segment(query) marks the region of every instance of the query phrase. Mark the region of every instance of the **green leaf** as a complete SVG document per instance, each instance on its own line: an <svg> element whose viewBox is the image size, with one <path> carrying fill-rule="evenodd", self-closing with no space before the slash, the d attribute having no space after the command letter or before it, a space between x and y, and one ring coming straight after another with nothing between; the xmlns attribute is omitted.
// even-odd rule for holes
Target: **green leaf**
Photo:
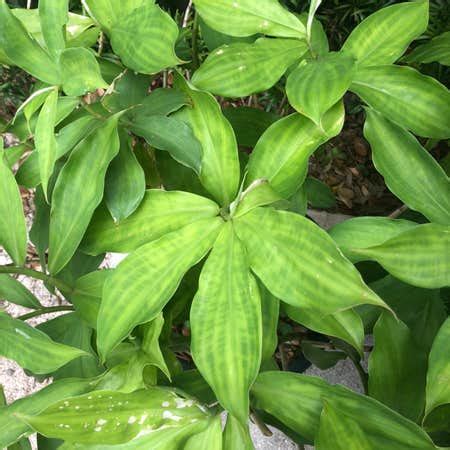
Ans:
<svg viewBox="0 0 450 450"><path fill-rule="evenodd" d="M41 28L46 45L49 52L54 58L58 58L60 52L65 49L66 27L68 20L69 0L63 0L56 3L51 0L40 0L38 5Z"/></svg>
<svg viewBox="0 0 450 450"><path fill-rule="evenodd" d="M319 423L324 401L333 405L343 416L348 417L357 423L371 444L370 450L386 448L390 450L427 450L436 449L430 438L420 427L372 398L355 393L341 386L332 386L319 378L279 371L261 373L252 389L252 393L255 399L255 407L264 410L307 439L312 442L319 431Z"/></svg>
<svg viewBox="0 0 450 450"><path fill-rule="evenodd" d="M145 175L143 170L135 156L133 150L131 137L124 133L124 132L119 133L120 141L120 147L118 155L112 161L108 169L105 181L105 202L115 222L119 222L130 216L138 207L144 197L146 189Z"/></svg>
<svg viewBox="0 0 450 450"><path fill-rule="evenodd" d="M450 361L448 357L448 344L450 340L450 318L448 318L441 327L434 341L429 357L427 378L426 387L426 415L428 415L435 409L440 406L445 405L450 403L450 384L448 381L450 377Z"/></svg>
<svg viewBox="0 0 450 450"><path fill-rule="evenodd" d="M311 40L312 34L312 30L314 17L319 7L322 2L322 0L311 0L308 14L306 32L308 42L312 41Z"/></svg>
<svg viewBox="0 0 450 450"><path fill-rule="evenodd" d="M164 317L161 313L149 323L143 326L143 331L142 350L145 352L152 364L159 368L166 376L170 381L171 377L170 372L165 361L159 345L159 340L164 323Z"/></svg>
<svg viewBox="0 0 450 450"><path fill-rule="evenodd" d="M247 249L251 268L272 294L289 304L306 309L311 306L315 314L320 316L344 310L360 304L372 304L387 308L385 303L365 285L355 267L343 257L329 236L312 222L297 214L275 210L271 208L257 208L235 221L237 233Z"/></svg>
<svg viewBox="0 0 450 450"><path fill-rule="evenodd" d="M439 139L444 139L450 137L450 91L435 79L424 75L409 67L399 66L380 66L364 68L357 71L350 89L359 96L370 106L388 119L420 136Z"/></svg>
<svg viewBox="0 0 450 450"><path fill-rule="evenodd" d="M273 356L278 345L278 337L277 332L279 317L280 301L268 291L262 283L258 283L258 287L260 294L262 317L262 340L261 361L262 369L264 369L264 364L270 364Z"/></svg>
<svg viewBox="0 0 450 450"><path fill-rule="evenodd" d="M331 402L325 401L321 415L319 428L317 436L315 440L315 449L320 450L374 450L374 448L370 443L367 436L356 421L352 420L352 418L345 415L340 410L334 409Z"/></svg>
<svg viewBox="0 0 450 450"><path fill-rule="evenodd" d="M39 300L19 281L6 274L0 274L0 298L9 302L29 308L34 309L42 307Z"/></svg>
<svg viewBox="0 0 450 450"><path fill-rule="evenodd" d="M53 341L45 334L33 328L20 320L12 318L4 313L0 313L0 354L5 357L16 361L20 366L37 374L45 374L53 371L57 369L76 358L81 356L85 356L86 352L76 348L60 344Z"/></svg>
<svg viewBox="0 0 450 450"><path fill-rule="evenodd" d="M57 142L54 134L54 130L56 122L58 90L54 89L47 97L39 114L35 130L34 138L36 150L38 154L40 174L40 178L45 198L48 200L48 183L53 172L56 160L56 152Z"/></svg>
<svg viewBox="0 0 450 450"><path fill-rule="evenodd" d="M344 53L335 52L322 56L318 58L302 62L289 76L287 80L286 91L289 101L296 110L309 118L317 125L321 128L321 121L324 114L335 104L341 99L350 86L354 73L354 59L348 56Z"/></svg>
<svg viewBox="0 0 450 450"><path fill-rule="evenodd" d="M110 34L113 25L121 18L126 16L139 7L149 4L153 4L155 0L127 0L118 2L114 0L82 0L83 5L89 13L90 16Z"/></svg>
<svg viewBox="0 0 450 450"><path fill-rule="evenodd" d="M194 2L196 9L208 26L220 32L233 36L241 37L250 36L259 33L265 34L270 36L289 37L301 39L305 38L306 31L303 25L296 16L285 9L279 4L278 0L195 0Z"/></svg>
<svg viewBox="0 0 450 450"><path fill-rule="evenodd" d="M50 207L45 200L44 194L42 188L38 187L35 191L34 200L34 213L33 224L30 230L30 240L34 246L39 257L39 260L43 270L46 271L47 260L46 259L46 253L48 248L49 236Z"/></svg>
<svg viewBox="0 0 450 450"><path fill-rule="evenodd" d="M80 316L76 313L69 313L55 318L38 325L37 329L49 336L55 342L85 351L87 357L77 358L62 367L52 374L53 380L77 377L78 378L87 378L94 377L102 371L96 359L91 345L92 335L92 329L80 320Z"/></svg>
<svg viewBox="0 0 450 450"><path fill-rule="evenodd" d="M347 358L347 355L345 353L336 351L328 351L315 346L314 344L306 341L302 341L301 346L302 352L307 360L309 361L321 370L325 370L335 366L339 361Z"/></svg>
<svg viewBox="0 0 450 450"><path fill-rule="evenodd" d="M175 54L174 46L178 36L178 27L171 17L159 7L149 2L126 15L118 17L111 30L111 44L115 52L126 66L137 72L150 74L159 72L166 68L174 66L181 62Z"/></svg>
<svg viewBox="0 0 450 450"><path fill-rule="evenodd" d="M211 419L208 426L205 431L194 435L188 440L182 450L192 450L207 449L222 450L222 428L221 419L219 415L218 415Z"/></svg>
<svg viewBox="0 0 450 450"><path fill-rule="evenodd" d="M183 92L176 89L161 88L157 88L141 101L141 105L132 110L131 112L135 118L139 120L143 116L151 116L158 115L165 116L172 113L189 104L189 97Z"/></svg>
<svg viewBox="0 0 450 450"><path fill-rule="evenodd" d="M264 178L268 180L273 188L284 198L288 198L297 191L305 179L308 167L308 160L312 153L322 144L332 137L338 134L342 128L345 115L343 105L340 101L330 111L326 113L322 121L323 131L309 119L297 113L286 117L276 122L266 130L258 142L250 157L246 182L247 186L257 179Z"/></svg>
<svg viewBox="0 0 450 450"><path fill-rule="evenodd" d="M336 205L336 200L332 190L328 185L312 177L308 177L305 181L304 186L309 204L314 208L331 208Z"/></svg>
<svg viewBox="0 0 450 450"><path fill-rule="evenodd" d="M172 117L166 117L162 115L153 115L149 116L137 116L130 125L130 128L133 133L144 138L151 146L161 150L168 151L175 160L199 173L201 169L202 159L202 146L195 136L191 127L182 121Z"/></svg>
<svg viewBox="0 0 450 450"><path fill-rule="evenodd" d="M443 65L450 66L450 30L435 37L428 42L417 47L404 58L407 62L429 63L437 62Z"/></svg>
<svg viewBox="0 0 450 450"><path fill-rule="evenodd" d="M352 309L322 316L317 314L316 307L313 301L308 301L308 307L294 307L288 304L284 305L284 308L289 317L305 327L322 334L338 338L346 342L356 349L361 356L363 355L364 335L364 331L363 324L359 315Z"/></svg>
<svg viewBox="0 0 450 450"><path fill-rule="evenodd" d="M435 337L440 327L447 317L445 307L440 297L440 291L418 288L402 282L389 275L369 285L371 288L392 307L399 319L406 324L411 331L415 344L421 348L428 354ZM408 299L407 303L404 299Z"/></svg>
<svg viewBox="0 0 450 450"><path fill-rule="evenodd" d="M223 434L223 450L254 450L254 448L249 431L247 423L244 425L242 424L235 418L230 414L227 415L227 420Z"/></svg>
<svg viewBox="0 0 450 450"><path fill-rule="evenodd" d="M175 292L183 276L187 270L201 260L212 246L223 222L218 217L195 222L171 233L165 235L157 240L144 245L130 255L120 264L111 277L107 279L104 287L103 296L98 318L98 348L103 359L124 338L128 335L135 326L150 321L156 317ZM142 287L148 284L153 287L149 292Z"/></svg>
<svg viewBox="0 0 450 450"><path fill-rule="evenodd" d="M436 160L430 154L418 141L414 136L402 128L386 119L376 111L367 110L367 117L364 128L364 135L371 145L373 161L376 168L383 176L389 189L410 208L420 212L431 221L446 225L450 224L450 180Z"/></svg>
<svg viewBox="0 0 450 450"><path fill-rule="evenodd" d="M128 253L151 241L155 240L166 234L179 229L186 225L202 219L212 218L218 215L219 211L218 205L209 199L190 193L178 191L166 191L157 189L147 190L139 207L131 216L117 224L113 220L106 208L101 207L95 213L80 248L86 253L95 255L107 252Z"/></svg>
<svg viewBox="0 0 450 450"><path fill-rule="evenodd" d="M223 109L223 113L232 126L237 140L238 145L253 148L256 144L258 140L268 127L278 120L279 118L276 114L270 113L259 109L244 106L240 107L227 107Z"/></svg>
<svg viewBox="0 0 450 450"><path fill-rule="evenodd" d="M34 415L39 413L51 405L62 400L94 390L99 380L85 379L77 379L73 378L54 382L35 393L16 401L7 407L0 407L0 447L3 448L11 445L23 436L31 435L33 432L28 425L18 419L15 414L19 413L23 414Z"/></svg>
<svg viewBox="0 0 450 450"><path fill-rule="evenodd" d="M425 389L427 366L427 355L416 343L410 330L402 321L398 321L384 312L377 322L374 328L375 345L369 359L369 393L371 397L375 398L416 423L422 416L425 404Z"/></svg>
<svg viewBox="0 0 450 450"><path fill-rule="evenodd" d="M39 79L51 85L58 85L60 81L59 67L46 51L33 39L32 39L23 25L11 12L5 0L0 0L0 47L7 57L15 64L27 72Z"/></svg>
<svg viewBox="0 0 450 450"><path fill-rule="evenodd" d="M99 391L56 403L36 416L19 415L20 419L31 425L37 431L47 437L58 438L68 442L87 444L99 444L114 445L128 442L134 438L142 437L164 427L182 427L194 421L206 420L206 415L193 400L185 400L168 390L152 388L127 394L110 391Z"/></svg>
<svg viewBox="0 0 450 450"><path fill-rule="evenodd" d="M382 244L388 240L400 234L417 226L417 223L411 221L400 219L392 219L384 217L356 217L344 221L332 227L328 232L344 255L354 263L366 259L358 253L353 249L362 249Z"/></svg>
<svg viewBox="0 0 450 450"><path fill-rule="evenodd" d="M73 292L71 295L70 299L79 315L90 327L95 329L97 325L97 319L103 292L103 287L106 281L112 274L112 270L97 270L81 277L76 281Z"/></svg>
<svg viewBox="0 0 450 450"><path fill-rule="evenodd" d="M110 162L116 155L119 149L119 139L117 131L117 116L113 116L93 133L80 142L71 154L69 159L63 168L56 183L52 198L52 206L50 228L49 259L49 268L52 273L56 274L67 264L75 252L80 243L95 209L101 201L103 194L105 173ZM86 185L86 180L90 181Z"/></svg>
<svg viewBox="0 0 450 450"><path fill-rule="evenodd" d="M191 307L190 320L192 335L191 349L195 364L215 393L221 405L239 420L243 424L247 423L249 411L249 390L258 373L261 360L262 324L260 299L257 285L250 275L244 247L235 234L231 223L227 222L215 243L212 251L202 270L199 281L199 288Z"/></svg>
<svg viewBox="0 0 450 450"><path fill-rule="evenodd" d="M222 113L219 104L211 94L193 89L178 73L175 79L176 85L189 96L193 107L185 107L174 115L187 122L192 128L196 137L202 145L203 153L200 176L203 186L223 205L229 204L234 198L238 189L240 173L236 139L231 126Z"/></svg>
<svg viewBox="0 0 450 450"><path fill-rule="evenodd" d="M399 279L415 286L427 288L438 288L450 285L450 260L448 256L450 251L450 227L436 224L419 225L392 238L379 245L363 249L352 249L358 254L381 264L386 270Z"/></svg>
<svg viewBox="0 0 450 450"><path fill-rule="evenodd" d="M0 243L13 260L16 265L21 265L25 262L27 243L27 233L23 208L20 192L13 174L7 163L3 146L3 139L0 137Z"/></svg>
<svg viewBox="0 0 450 450"><path fill-rule="evenodd" d="M29 125L30 120L34 114L42 105L50 94L50 93L54 91L55 87L46 87L36 91L28 97L26 101L18 108L12 122L14 123L17 118L22 111Z"/></svg>
<svg viewBox="0 0 450 450"><path fill-rule="evenodd" d="M411 42L422 34L427 29L429 16L428 12L429 6L428 1L413 1L390 6L377 11L369 16L354 29L344 44L342 50L350 54L356 58L360 66L375 66L394 63L405 51Z"/></svg>
<svg viewBox="0 0 450 450"><path fill-rule="evenodd" d="M223 46L211 53L205 61L192 77L192 83L197 87L215 94L230 97L241 97L246 96L269 89L277 82L289 67L307 51L307 44L303 41L288 39L279 39L261 38L252 43L235 43Z"/></svg>
<svg viewBox="0 0 450 450"><path fill-rule="evenodd" d="M61 53L60 60L62 75L62 87L65 93L70 96L80 96L100 88L105 88L109 86L102 77L99 65L93 53L90 49L80 48L70 48L65 50Z"/></svg>

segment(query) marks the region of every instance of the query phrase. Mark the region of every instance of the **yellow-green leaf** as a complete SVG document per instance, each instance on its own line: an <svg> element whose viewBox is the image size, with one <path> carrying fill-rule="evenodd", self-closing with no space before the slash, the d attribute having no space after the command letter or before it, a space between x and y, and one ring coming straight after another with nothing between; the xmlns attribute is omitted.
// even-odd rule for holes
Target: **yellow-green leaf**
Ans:
<svg viewBox="0 0 450 450"><path fill-rule="evenodd" d="M66 27L68 20L69 0L60 0L56 2L53 0L40 0L38 5L41 27L43 35L47 48L52 56L56 59L58 57L60 52L65 49Z"/></svg>
<svg viewBox="0 0 450 450"><path fill-rule="evenodd" d="M369 16L354 29L344 44L342 50L350 54L356 58L360 66L375 66L394 63L406 50L411 42L418 37L426 30L428 23L429 2L420 0L397 4L379 10Z"/></svg>
<svg viewBox="0 0 450 450"><path fill-rule="evenodd" d="M335 104L341 99L349 87L352 81L354 72L354 59L344 53L335 52L327 54L314 59L302 62L289 76L287 80L286 91L290 103L297 111L311 119L317 125L321 128L321 120L324 114Z"/></svg>
<svg viewBox="0 0 450 450"><path fill-rule="evenodd" d="M249 412L249 390L258 373L261 360L262 334L261 303L258 289L255 280L251 278L245 249L235 233L231 222L227 222L215 243L212 251L202 270L199 281L199 289L192 304L190 318L192 333L191 349L193 358L200 372L212 388L221 404L244 425L247 421Z"/></svg>
<svg viewBox="0 0 450 450"><path fill-rule="evenodd" d="M127 253L135 250L142 245L159 238L165 234L179 229L198 220L216 217L219 212L219 207L215 202L194 194L178 191L166 191L158 189L147 190L143 199L137 210L126 219L116 224L105 207L100 207L95 213L81 245L82 250L89 254L96 255L107 252Z"/></svg>
<svg viewBox="0 0 450 450"><path fill-rule="evenodd" d="M140 7L135 9L127 15L118 17L111 30L111 44L115 52L121 59L124 65L139 73L156 73L166 68L174 66L181 62L176 55L174 48L178 35L178 27L171 17L158 6L150 2Z"/></svg>
<svg viewBox="0 0 450 450"><path fill-rule="evenodd" d="M195 222L171 233L167 234L156 240L144 245L129 255L106 281L103 292L103 297L98 318L98 347L103 360L113 348L124 338L128 335L135 326L150 321L156 317L175 292L184 274L194 265L205 256L213 244L223 223L218 217Z"/></svg>
<svg viewBox="0 0 450 450"><path fill-rule="evenodd" d="M278 0L195 0L194 2L196 9L208 26L218 31L228 35L240 37L249 36L259 33L274 36L303 39L306 35L306 31L304 26L296 16L285 9L279 4Z"/></svg>
<svg viewBox="0 0 450 450"><path fill-rule="evenodd" d="M362 249L352 249L358 254L381 264L386 270L399 279L414 286L429 288L436 288L450 286L450 227L436 224L423 224L403 232L379 245Z"/></svg>
<svg viewBox="0 0 450 450"><path fill-rule="evenodd" d="M213 51L192 77L192 83L199 88L219 95L231 97L242 97L266 90L273 86L293 63L298 60L307 50L307 42L289 39L277 39L261 38L252 43L236 43L223 46Z"/></svg>
<svg viewBox="0 0 450 450"><path fill-rule="evenodd" d="M322 120L323 131L310 119L297 113L286 117L276 122L268 128L259 140L250 158L248 165L248 175L246 179L246 187L258 179L267 179L271 185L282 197L287 198L294 194L305 179L308 167L308 160L311 155L319 146L341 131L344 121L345 114L342 102L338 102L325 115Z"/></svg>
<svg viewBox="0 0 450 450"><path fill-rule="evenodd" d="M41 304L35 296L19 281L7 274L0 274L0 299L3 300L32 309L40 308Z"/></svg>
<svg viewBox="0 0 450 450"><path fill-rule="evenodd" d="M439 139L450 138L450 91L443 85L433 78L423 75L411 67L393 66L379 66L363 68L357 71L350 89L359 96L365 102L388 119L420 136Z"/></svg>
<svg viewBox="0 0 450 450"><path fill-rule="evenodd" d="M58 273L69 261L74 254L80 243L87 228L95 209L101 201L103 194L105 173L109 164L119 150L119 139L117 131L117 116L113 116L94 132L79 143L70 156L60 173L53 192L50 226L49 255L49 268L52 273Z"/></svg>
<svg viewBox="0 0 450 450"><path fill-rule="evenodd" d="M312 312L319 316L345 310L360 304L373 304L390 309L379 297L365 285L359 273L351 263L344 258L330 237L311 221L295 213L280 211L268 208L257 208L235 221L237 233L247 248L251 268L273 295L289 304L306 309L310 307Z"/></svg>
<svg viewBox="0 0 450 450"><path fill-rule="evenodd" d="M223 450L254 450L254 448L250 434L248 424L242 424L235 418L230 414L228 414L226 423L225 428L223 434Z"/></svg>
<svg viewBox="0 0 450 450"><path fill-rule="evenodd" d="M3 140L0 136L0 243L16 264L19 265L25 263L27 242L27 232L21 196L19 189L13 174L7 162L3 146Z"/></svg>

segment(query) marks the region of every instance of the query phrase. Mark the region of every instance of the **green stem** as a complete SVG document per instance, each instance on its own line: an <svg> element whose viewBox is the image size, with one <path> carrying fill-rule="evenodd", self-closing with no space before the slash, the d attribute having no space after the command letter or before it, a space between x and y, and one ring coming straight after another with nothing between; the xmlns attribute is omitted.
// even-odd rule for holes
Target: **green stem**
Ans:
<svg viewBox="0 0 450 450"><path fill-rule="evenodd" d="M192 45L193 61L194 69L197 69L199 66L198 43L199 16L196 10L194 17L193 27L192 34Z"/></svg>
<svg viewBox="0 0 450 450"><path fill-rule="evenodd" d="M368 394L368 375L363 368L360 362L352 358L350 358L354 365L358 373L361 380L362 386L363 384L364 392L367 396Z"/></svg>
<svg viewBox="0 0 450 450"><path fill-rule="evenodd" d="M58 289L64 294L70 293L73 289L73 288L61 280L53 277L45 273L24 267L12 266L6 265L8 266L0 266L0 274L19 274L27 276L33 278L41 280L53 286Z"/></svg>
<svg viewBox="0 0 450 450"><path fill-rule="evenodd" d="M48 307L36 310L18 317L16 318L23 321L42 315L50 313L65 311L74 311L74 307L71 305L61 305L63 306Z"/></svg>

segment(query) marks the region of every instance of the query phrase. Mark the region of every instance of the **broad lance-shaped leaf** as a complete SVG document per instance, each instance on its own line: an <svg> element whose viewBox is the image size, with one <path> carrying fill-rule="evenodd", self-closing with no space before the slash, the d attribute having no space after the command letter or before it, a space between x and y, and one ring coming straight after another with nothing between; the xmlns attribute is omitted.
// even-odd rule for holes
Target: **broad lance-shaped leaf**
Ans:
<svg viewBox="0 0 450 450"><path fill-rule="evenodd" d="M103 194L105 173L110 162L116 155L119 149L119 139L117 131L118 116L114 116L106 121L104 125L79 143L72 152L69 159L60 173L53 192L50 228L49 255L49 268L52 274L58 273L69 261L74 254L82 239L94 211L101 201Z"/></svg>
<svg viewBox="0 0 450 450"><path fill-rule="evenodd" d="M259 282L258 287L260 295L262 322L262 332L261 369L263 370L265 365L268 366L272 363L272 358L278 345L278 336L277 331L279 319L280 305L280 301L267 290L263 284Z"/></svg>
<svg viewBox="0 0 450 450"><path fill-rule="evenodd" d="M142 168L134 155L131 138L123 131L119 132L120 142L119 154L115 157L109 166L105 181L105 202L115 222L119 222L127 218L137 209L145 194L146 186L145 175Z"/></svg>
<svg viewBox="0 0 450 450"><path fill-rule="evenodd" d="M32 39L23 25L11 12L5 0L0 0L0 47L7 57L15 64L27 72L39 79L51 85L58 85L60 82L59 66L41 46L33 39Z"/></svg>
<svg viewBox="0 0 450 450"><path fill-rule="evenodd" d="M278 0L195 0L194 2L196 9L208 26L220 32L233 36L242 37L249 36L260 33L273 36L303 39L306 35L306 31L304 26L296 16L285 9L279 4Z"/></svg>
<svg viewBox="0 0 450 450"><path fill-rule="evenodd" d="M90 49L80 48L68 48L62 52L60 59L62 78L62 87L67 96L80 96L100 88L105 88L109 86L102 77L99 65L93 53Z"/></svg>
<svg viewBox="0 0 450 450"><path fill-rule="evenodd" d="M54 134L56 121L58 93L58 89L54 89L47 97L39 114L35 130L34 138L36 150L38 154L39 160L40 178L45 198L48 200L48 183L53 172L56 160L56 152L57 142Z"/></svg>
<svg viewBox="0 0 450 450"><path fill-rule="evenodd" d="M300 324L312 330L322 334L338 338L349 344L358 351L358 353L363 357L364 333L364 327L360 316L352 309L347 310L323 316L317 314L314 301L307 301L308 307L294 307L288 304L284 305L284 308L289 317Z"/></svg>
<svg viewBox="0 0 450 450"><path fill-rule="evenodd" d="M103 292L103 297L98 318L98 337L97 341L100 354L103 360L115 346L132 331L135 326L149 321L156 317L175 292L184 274L194 265L202 259L212 246L223 223L220 218L211 218L195 222L145 245L129 255L117 268L112 276L107 279Z"/></svg>
<svg viewBox="0 0 450 450"><path fill-rule="evenodd" d="M357 71L349 90L357 94L365 102L388 119L420 136L438 139L444 139L450 137L450 91L443 85L433 78L423 75L414 69L409 67L392 65L363 68Z"/></svg>
<svg viewBox="0 0 450 450"><path fill-rule="evenodd" d="M97 319L103 292L103 288L107 278L111 276L113 270L97 270L99 271L92 272L77 279L72 293L70 297L70 301L74 305L75 309L81 317L91 328L95 329L97 325Z"/></svg>
<svg viewBox="0 0 450 450"><path fill-rule="evenodd" d="M379 245L363 249L352 249L355 253L379 263L389 272L397 278L415 286L433 289L450 285L450 227L436 224L419 225L396 236Z"/></svg>
<svg viewBox="0 0 450 450"><path fill-rule="evenodd" d="M137 72L150 74L159 72L166 68L174 66L181 62L176 55L174 47L178 37L178 27L171 17L158 6L149 2L140 7L135 9L127 15L118 17L111 30L111 44L115 52L126 66Z"/></svg>
<svg viewBox="0 0 450 450"><path fill-rule="evenodd" d="M110 33L112 26L121 18L125 17L138 7L143 6L150 3L154 3L154 0L130 0L118 2L115 0L82 0L82 4L86 9L91 17L93 17L96 22L101 25L106 32Z"/></svg>
<svg viewBox="0 0 450 450"><path fill-rule="evenodd" d="M344 221L331 228L328 232L344 255L354 263L366 259L352 250L355 249L362 249L374 246L379 245L403 232L416 227L418 223L402 219L392 219L384 217L356 217Z"/></svg>
<svg viewBox="0 0 450 450"><path fill-rule="evenodd" d="M82 444L120 444L125 443L137 437L142 437L162 427L182 427L194 421L204 420L208 417L198 404L191 400L186 400L165 389L152 388L127 394L111 391L99 391L59 402L51 406L36 416L19 415L20 419L31 425L37 431L45 436Z"/></svg>
<svg viewBox="0 0 450 450"><path fill-rule="evenodd" d="M37 330L20 320L12 318L5 313L0 313L0 354L5 357L16 361L20 366L37 374L43 374L51 372L61 367L76 358L89 355L87 353L79 349L54 342L45 334Z"/></svg>
<svg viewBox="0 0 450 450"><path fill-rule="evenodd" d="M443 65L450 66L450 30L435 37L428 42L415 48L415 49L404 58L408 62L416 62L425 63L438 62Z"/></svg>
<svg viewBox="0 0 450 450"><path fill-rule="evenodd" d="M418 347L410 330L402 321L398 321L388 314L383 313L374 327L375 346L369 358L369 393L371 397L375 398L416 423L421 418L425 404L425 383L427 368L427 356L424 350Z"/></svg>
<svg viewBox="0 0 450 450"><path fill-rule="evenodd" d="M341 99L349 87L352 81L354 72L354 59L343 53L336 52L327 54L318 58L302 62L289 76L287 80L286 91L290 103L297 111L313 120L319 126L321 126L321 120L324 114L335 104Z"/></svg>
<svg viewBox="0 0 450 450"><path fill-rule="evenodd" d="M388 449L393 450L432 450L436 449L430 437L416 424L405 418L372 398L358 394L343 387L330 385L320 378L285 372L277 371L275 372L264 372L259 375L252 389L255 408L263 410L270 414L311 442L313 442L319 431L320 416L325 402L332 404L341 414L356 422L367 438L371 445L370 450Z"/></svg>
<svg viewBox="0 0 450 450"><path fill-rule="evenodd" d="M22 111L28 123L28 124L34 114L42 105L51 92L56 88L50 86L38 90L32 93L22 105L18 108L12 122L13 124L18 117Z"/></svg>
<svg viewBox="0 0 450 450"><path fill-rule="evenodd" d="M343 126L345 114L343 105L340 101L326 113L322 120L323 131L312 121L304 116L296 113L277 121L267 129L258 142L250 157L248 165L248 174L246 178L246 187L258 179L267 179L271 185L282 197L287 198L294 194L305 179L308 167L308 160L312 153L322 144L339 133Z"/></svg>
<svg viewBox="0 0 450 450"><path fill-rule="evenodd" d="M13 260L15 264L20 265L24 263L26 257L27 233L23 208L20 192L13 174L6 160L5 153L3 147L3 139L0 137L0 243Z"/></svg>
<svg viewBox="0 0 450 450"><path fill-rule="evenodd" d="M33 394L18 400L6 407L0 407L0 447L5 448L17 441L20 437L29 435L34 432L28 425L17 418L16 414L23 414L34 415L39 413L53 404L62 400L94 390L100 379L77 379L73 378L54 382Z"/></svg>
<svg viewBox="0 0 450 450"><path fill-rule="evenodd" d="M421 1L406 2L384 8L370 15L354 29L344 44L342 50L358 59L359 66L376 66L394 63L406 50L411 42L418 37L427 29L429 1Z"/></svg>
<svg viewBox="0 0 450 450"><path fill-rule="evenodd" d="M306 309L310 306L312 312L319 316L345 310L360 304L372 304L390 309L373 291L371 291L364 283L359 273L351 263L344 258L330 237L311 221L295 213L280 211L269 207L255 209L239 219L235 220L236 232L247 248L251 268L273 295L289 304Z"/></svg>
<svg viewBox="0 0 450 450"><path fill-rule="evenodd" d="M66 44L65 39L66 25L68 21L69 4L69 0L61 0L55 3L53 0L40 0L38 5L40 22L42 31L47 48L53 57L57 58L62 50L64 50Z"/></svg>
<svg viewBox="0 0 450 450"><path fill-rule="evenodd" d="M0 299L3 300L32 309L40 308L41 304L35 296L19 281L6 274L0 274Z"/></svg>
<svg viewBox="0 0 450 450"><path fill-rule="evenodd" d="M258 373L261 360L262 334L261 301L256 281L250 275L245 249L235 233L231 222L226 222L202 270L199 281L199 288L191 306L190 321L192 332L192 355L195 363L201 373L213 390L222 406L238 419L243 424L247 423L249 411L249 390Z"/></svg>
<svg viewBox="0 0 450 450"><path fill-rule="evenodd" d="M215 202L194 194L178 191L166 191L157 189L147 190L140 205L132 215L117 224L113 220L106 208L100 207L95 213L81 245L81 249L88 254L96 255L107 252L128 253L151 241L159 238L165 234L179 229L189 224L202 219L213 218L219 214L219 207Z"/></svg>
<svg viewBox="0 0 450 450"><path fill-rule="evenodd" d="M137 115L129 125L132 132L137 135L142 137L153 147L160 150L168 151L175 160L184 165L193 169L197 174L200 173L202 161L202 146L195 136L191 127L182 121L174 117L168 117L161 115Z"/></svg>
<svg viewBox="0 0 450 450"><path fill-rule="evenodd" d="M223 450L254 450L253 442L252 441L247 423L243 425L235 418L230 414L228 414L226 424L223 433Z"/></svg>
<svg viewBox="0 0 450 450"><path fill-rule="evenodd" d="M412 134L390 121L374 110L368 109L366 112L367 116L364 128L364 135L371 145L373 161L376 168L383 176L389 189L409 207L414 210L419 211L431 221L445 225L450 225L450 179L439 164Z"/></svg>
<svg viewBox="0 0 450 450"><path fill-rule="evenodd" d="M223 46L211 53L206 60L194 74L192 78L192 83L199 88L216 94L228 97L240 97L267 90L277 82L289 67L307 51L307 44L303 41L288 39L277 39L261 38L252 43L237 43Z"/></svg>
<svg viewBox="0 0 450 450"><path fill-rule="evenodd" d="M218 415L213 418L211 418L207 427L204 431L193 436L188 440L182 450L192 450L207 449L222 450L222 427L220 415Z"/></svg>
<svg viewBox="0 0 450 450"><path fill-rule="evenodd" d="M233 129L222 113L219 105L211 94L193 88L177 73L174 81L178 88L187 94L193 105L183 108L173 116L185 121L193 128L194 134L201 144L203 151L200 178L203 185L218 201L222 205L228 205L234 198L238 189L240 174L237 144Z"/></svg>
<svg viewBox="0 0 450 450"><path fill-rule="evenodd" d="M426 414L429 415L432 411L440 406L450 404L450 361L448 347L450 340L450 318L448 318L441 327L434 341L429 357L426 390Z"/></svg>
<svg viewBox="0 0 450 450"><path fill-rule="evenodd" d="M332 402L324 401L324 406L320 418L320 423L318 433L315 440L315 449L320 450L375 450L373 446L358 423L342 413L342 411L335 409Z"/></svg>
<svg viewBox="0 0 450 450"><path fill-rule="evenodd" d="M322 2L322 0L311 0L308 14L307 21L306 33L308 42L311 43L313 22L314 21L314 17L319 7Z"/></svg>

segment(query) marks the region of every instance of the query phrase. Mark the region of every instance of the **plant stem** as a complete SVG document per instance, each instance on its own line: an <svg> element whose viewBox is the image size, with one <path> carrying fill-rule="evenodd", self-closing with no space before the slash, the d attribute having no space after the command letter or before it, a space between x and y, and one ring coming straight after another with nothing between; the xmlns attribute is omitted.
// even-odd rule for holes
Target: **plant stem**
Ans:
<svg viewBox="0 0 450 450"><path fill-rule="evenodd" d="M61 305L63 306L48 307L36 310L18 317L16 318L23 321L42 315L55 312L68 311L74 311L74 307L71 305Z"/></svg>
<svg viewBox="0 0 450 450"><path fill-rule="evenodd" d="M0 274L19 274L27 276L33 278L41 280L53 286L58 289L64 294L72 292L72 287L64 282L45 273L41 272L31 269L23 267L13 266L8 265L6 266L0 266Z"/></svg>
<svg viewBox="0 0 450 450"><path fill-rule="evenodd" d="M368 375L363 368L360 362L352 358L350 358L354 365L359 375L364 391L365 394L368 395Z"/></svg>
<svg viewBox="0 0 450 450"><path fill-rule="evenodd" d="M251 411L251 412L250 416L252 420L259 429L264 436L270 437L274 434L272 432L267 426L264 422L255 411Z"/></svg>
<svg viewBox="0 0 450 450"><path fill-rule="evenodd" d="M400 207L388 216L389 218L394 219L398 218L400 216L406 211L408 210L408 206L404 205L403 205Z"/></svg>

